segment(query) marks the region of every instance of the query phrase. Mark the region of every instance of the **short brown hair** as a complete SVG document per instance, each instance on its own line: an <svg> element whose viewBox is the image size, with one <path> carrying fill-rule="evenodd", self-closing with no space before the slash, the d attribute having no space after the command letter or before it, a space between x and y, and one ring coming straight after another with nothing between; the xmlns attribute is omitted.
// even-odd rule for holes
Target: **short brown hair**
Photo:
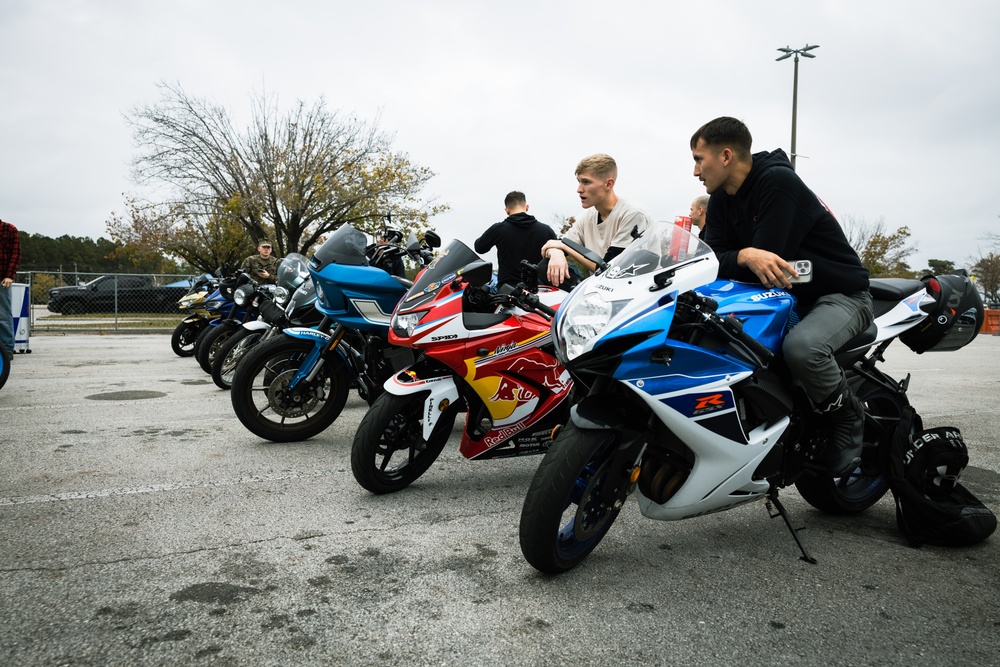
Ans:
<svg viewBox="0 0 1000 667"><path fill-rule="evenodd" d="M514 207L526 205L526 198L525 194L519 191L512 191L507 194L504 201L504 205L506 209L514 208Z"/></svg>
<svg viewBox="0 0 1000 667"><path fill-rule="evenodd" d="M731 117L719 117L708 122L698 129L691 138L690 147L693 151L701 139L707 147L718 148L730 148L738 157L745 158L750 157L752 138L750 131L742 121Z"/></svg>
<svg viewBox="0 0 1000 667"><path fill-rule="evenodd" d="M615 160L610 156L606 154L596 154L583 158L578 164L575 171L576 176L585 173L601 179L611 178L617 180L617 166Z"/></svg>

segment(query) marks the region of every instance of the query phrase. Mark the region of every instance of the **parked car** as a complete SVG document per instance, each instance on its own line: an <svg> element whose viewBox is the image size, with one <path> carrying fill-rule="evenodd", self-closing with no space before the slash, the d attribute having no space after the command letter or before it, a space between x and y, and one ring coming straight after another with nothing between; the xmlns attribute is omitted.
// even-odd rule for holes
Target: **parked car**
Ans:
<svg viewBox="0 0 1000 667"><path fill-rule="evenodd" d="M128 312L177 312L177 301L187 293L189 287L180 285L164 286L155 285L152 276L136 275L111 275L99 277L85 284L76 286L57 287L49 290L48 310L55 313L70 314Z"/></svg>

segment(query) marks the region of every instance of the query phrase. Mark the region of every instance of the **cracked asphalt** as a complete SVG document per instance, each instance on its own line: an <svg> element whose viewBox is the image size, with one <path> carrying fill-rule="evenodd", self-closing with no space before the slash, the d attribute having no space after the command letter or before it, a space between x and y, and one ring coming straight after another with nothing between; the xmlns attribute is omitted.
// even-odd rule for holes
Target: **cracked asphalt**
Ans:
<svg viewBox="0 0 1000 667"><path fill-rule="evenodd" d="M818 565L804 563L782 521L770 520L762 503L674 524L649 521L630 502L605 541L579 568L559 577L540 576L523 561L517 542L517 520L537 458L474 462L459 457L456 437L428 473L410 488L390 496L372 496L355 484L348 450L366 405L355 396L329 431L302 443L274 444L251 435L234 417L227 392L218 389L191 358L178 358L164 335L108 336L33 336L30 355L18 355L0 398L0 665L501 665L1000 665L1000 534L970 549L909 548L895 526L894 506L888 497L861 516L847 518L819 515L791 489L781 495ZM898 378L913 373L909 396L928 426L959 426L973 454L963 482L996 512L1000 507L998 336L982 336L960 352L916 355L897 343L888 351L886 368Z"/></svg>

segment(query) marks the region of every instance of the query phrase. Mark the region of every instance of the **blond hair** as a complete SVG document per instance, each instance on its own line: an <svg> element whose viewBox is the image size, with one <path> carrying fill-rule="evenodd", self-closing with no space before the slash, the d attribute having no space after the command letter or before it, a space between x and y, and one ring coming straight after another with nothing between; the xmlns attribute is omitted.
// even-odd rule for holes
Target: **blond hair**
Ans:
<svg viewBox="0 0 1000 667"><path fill-rule="evenodd" d="M606 154L596 154L583 158L578 164L575 171L575 175L587 174L603 180L609 178L617 180L617 166L615 160L610 156Z"/></svg>

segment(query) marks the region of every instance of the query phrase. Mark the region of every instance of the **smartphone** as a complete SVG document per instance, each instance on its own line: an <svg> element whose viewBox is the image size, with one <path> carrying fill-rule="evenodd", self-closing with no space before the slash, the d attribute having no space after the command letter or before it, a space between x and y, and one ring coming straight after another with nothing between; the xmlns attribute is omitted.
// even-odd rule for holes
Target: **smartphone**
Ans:
<svg viewBox="0 0 1000 667"><path fill-rule="evenodd" d="M799 274L797 278L792 276L791 274L786 274L790 283L794 284L801 283L806 283L812 281L812 265L810 260L798 260L791 262L794 267L795 271Z"/></svg>

